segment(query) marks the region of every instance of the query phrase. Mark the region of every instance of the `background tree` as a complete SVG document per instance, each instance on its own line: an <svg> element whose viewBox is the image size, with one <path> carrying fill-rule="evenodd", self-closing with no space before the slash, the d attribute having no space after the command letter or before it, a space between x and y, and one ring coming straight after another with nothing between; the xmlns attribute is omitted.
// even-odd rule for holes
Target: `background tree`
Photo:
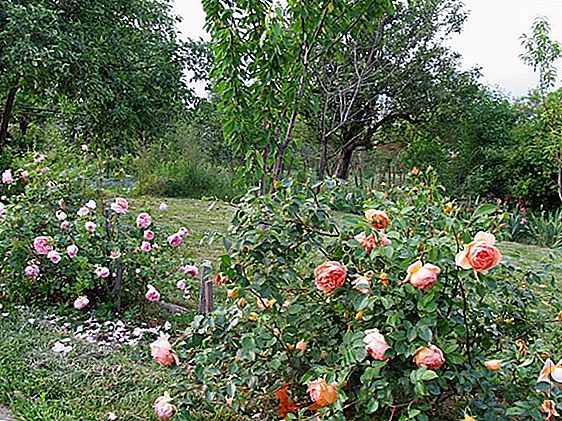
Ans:
<svg viewBox="0 0 562 421"><path fill-rule="evenodd" d="M459 56L444 45L444 41L453 33L459 33L466 16L458 0L424 0L410 3L398 3L393 11L385 13L373 23L373 28L367 26L356 32L346 34L334 55L323 56L323 61L316 66L314 82L321 98L316 114L309 119L316 124L320 140L319 177L326 173L330 153L336 160L332 173L339 178L347 178L354 150L371 148L381 141L381 128L406 120L413 122L436 109L465 84L473 82L473 73L461 73L458 69Z"/></svg>
<svg viewBox="0 0 562 421"><path fill-rule="evenodd" d="M391 7L391 0L366 1L362 0L351 2L332 0L317 2L288 1L285 8L270 0L236 1L203 0L203 5L207 15L207 28L212 35L213 65L212 77L215 91L220 98L219 109L225 116L224 130L226 139L240 155L244 156L248 176L261 178L261 191L265 192L268 181L278 179L283 172L299 116L316 105L310 87L311 67L322 57L337 51L347 34L360 31L366 27L373 27L373 23L381 13Z"/></svg>
<svg viewBox="0 0 562 421"><path fill-rule="evenodd" d="M39 111L48 112L57 116L57 121L65 121L90 140L119 151L131 150L126 141L139 139L143 141L162 132L186 100L187 92L183 78L183 47L179 44L174 26L177 19L171 13L171 7L166 0L134 0L126 2L107 0L77 2L72 0L47 0L39 2L24 0L9 0L0 4L0 98L3 104L2 121L0 125L0 149L6 145L9 123L15 118L26 121Z"/></svg>

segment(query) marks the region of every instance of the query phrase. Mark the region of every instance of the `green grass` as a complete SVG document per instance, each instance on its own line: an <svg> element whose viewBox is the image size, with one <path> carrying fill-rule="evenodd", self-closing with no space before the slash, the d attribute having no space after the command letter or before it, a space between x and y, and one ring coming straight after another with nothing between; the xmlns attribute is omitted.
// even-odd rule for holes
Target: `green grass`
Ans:
<svg viewBox="0 0 562 421"><path fill-rule="evenodd" d="M103 350L84 342L73 340L75 349L65 356L54 354L51 350L53 343L67 335L55 326L44 324L31 325L27 320L31 317L40 319L42 314L30 314L26 311L2 308L0 313L9 312L8 317L0 316L0 403L9 406L17 419L28 421L106 420L108 412L113 411L119 416L118 420L154 420L151 407L156 397L168 388L174 395L173 387L178 378L185 377L185 368L161 368L150 357L148 342L133 348ZM213 259L223 253L221 242L200 245L199 241L214 232L225 232L235 208L226 204L184 199L139 198L133 201L133 208L153 210L164 200L169 206L169 211L158 215L153 211L154 218L159 218L172 229L184 226L191 230L192 235L187 247L194 260ZM544 285L536 284L531 286L544 300L546 317L555 317L558 311L549 298L562 287L562 254L534 246L505 242L499 245L506 258L507 263L541 274L548 283ZM551 343L553 348L562 341L559 324L552 324L547 333L547 341ZM186 419L199 421L236 419L222 413L211 417L200 415L193 415Z"/></svg>
<svg viewBox="0 0 562 421"><path fill-rule="evenodd" d="M39 421L106 420L108 412L115 411L120 420L145 420L156 419L152 414L151 406L155 399L174 382L182 369L177 367L169 369L159 367L151 359L147 345L130 348L101 350L96 346L77 340L71 341L75 347L68 355L54 354L51 349L55 342L67 336L55 326L37 322L33 325L27 322L28 318L39 316L24 311L4 308L1 312L9 312L9 316L0 318L0 402L8 406L19 420Z"/></svg>

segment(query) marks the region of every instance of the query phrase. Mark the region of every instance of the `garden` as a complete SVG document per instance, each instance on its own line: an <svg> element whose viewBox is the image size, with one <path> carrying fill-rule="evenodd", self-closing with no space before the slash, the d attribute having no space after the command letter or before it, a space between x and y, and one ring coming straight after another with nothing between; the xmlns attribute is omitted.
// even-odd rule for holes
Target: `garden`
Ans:
<svg viewBox="0 0 562 421"><path fill-rule="evenodd" d="M462 70L459 54L442 44L444 35L460 32L467 15L462 2L453 0L322 2L202 1L210 40L180 40L171 3L163 0L76 2L8 0L0 6L0 421L120 420L480 420L556 420L562 415L562 207L562 90L558 89L557 67L562 48L552 36L547 18L537 18L521 41L523 62L536 70L540 85L515 100L484 84L477 69ZM193 83L207 83L207 95L196 96Z"/></svg>

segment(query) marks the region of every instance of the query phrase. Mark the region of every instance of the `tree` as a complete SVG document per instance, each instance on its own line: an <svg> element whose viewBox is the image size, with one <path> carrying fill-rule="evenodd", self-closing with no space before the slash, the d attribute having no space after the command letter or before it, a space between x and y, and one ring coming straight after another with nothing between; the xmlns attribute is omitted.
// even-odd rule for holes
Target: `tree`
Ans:
<svg viewBox="0 0 562 421"><path fill-rule="evenodd" d="M396 4L395 10L384 14L373 23L374 30L367 28L346 35L335 54L323 57L323 62L316 66L313 80L321 99L316 113L309 117L309 121L316 123L320 141L319 177L324 176L329 162L329 148L336 161L333 175L346 180L354 151L372 147L381 142L380 130L401 121L414 122L446 103L464 85L473 83L473 72L459 72L458 67L459 56L443 44L449 35L460 31L465 18L461 3L456 0L420 0L420 1Z"/></svg>
<svg viewBox="0 0 562 421"><path fill-rule="evenodd" d="M536 114L526 122L536 129L534 138L539 133L544 146L544 150L551 154L556 162L557 183L558 197L562 201L562 129L560 122L562 117L562 103L560 99L561 91L551 93L547 93L555 85L557 78L557 71L556 62L562 55L562 47L559 42L550 38L550 26L545 17L539 17L534 22L531 36L522 34L522 44L526 51L520 56L524 63L530 65L534 71L538 70L540 79L539 84L539 92L543 102L536 110Z"/></svg>
<svg viewBox="0 0 562 421"><path fill-rule="evenodd" d="M127 141L146 138L161 133L185 100L187 92L183 79L183 48L178 42L174 26L176 19L171 13L171 7L166 0L97 1L47 0L39 2L26 0L7 0L0 4L0 88L4 93L2 119L0 126L0 149L6 146L9 122L14 118L25 119L33 112L46 110L59 116L91 140L118 151L128 149Z"/></svg>
<svg viewBox="0 0 562 421"><path fill-rule="evenodd" d="M319 59L338 50L346 35L370 27L381 13L391 7L392 0L359 0L352 2L340 0L325 0L317 2L306 2L291 0L283 7L271 0L225 0L204 0L203 5L207 15L207 28L212 35L213 67L211 74L215 91L220 98L219 111L225 115L224 129L226 140L245 158L247 176L261 178L261 192L265 192L268 182L280 178L284 170L288 151L291 146L297 121L305 112L315 107L315 99L310 85L311 69Z"/></svg>

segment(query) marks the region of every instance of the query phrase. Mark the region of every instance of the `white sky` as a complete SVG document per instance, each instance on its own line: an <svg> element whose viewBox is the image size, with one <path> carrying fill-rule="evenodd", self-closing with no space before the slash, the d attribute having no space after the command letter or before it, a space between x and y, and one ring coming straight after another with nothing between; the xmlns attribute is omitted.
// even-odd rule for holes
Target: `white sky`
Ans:
<svg viewBox="0 0 562 421"><path fill-rule="evenodd" d="M538 76L534 74L531 68L524 65L518 57L523 51L519 38L524 33L530 34L532 23L537 16L546 16L551 26L551 36L562 42L562 0L463 0L470 14L462 33L451 40L452 47L463 55L463 68L470 68L476 66L481 67L484 77L483 82L491 86L497 87L509 94L519 97L538 84ZM183 37L209 39L203 28L205 17L200 0L173 0L175 12L184 19L179 28ZM559 79L562 79L562 63L559 64Z"/></svg>

